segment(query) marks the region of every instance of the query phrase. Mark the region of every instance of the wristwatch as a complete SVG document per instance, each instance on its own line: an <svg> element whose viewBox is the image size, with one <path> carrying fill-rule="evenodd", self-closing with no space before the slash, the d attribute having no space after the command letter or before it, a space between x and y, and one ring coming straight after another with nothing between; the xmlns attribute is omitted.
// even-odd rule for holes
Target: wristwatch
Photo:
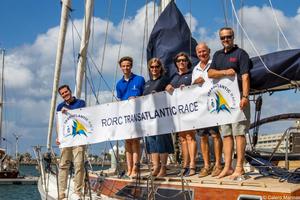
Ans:
<svg viewBox="0 0 300 200"><path fill-rule="evenodd" d="M249 99L249 96L247 95L248 96L244 95L241 97L244 98Z"/></svg>

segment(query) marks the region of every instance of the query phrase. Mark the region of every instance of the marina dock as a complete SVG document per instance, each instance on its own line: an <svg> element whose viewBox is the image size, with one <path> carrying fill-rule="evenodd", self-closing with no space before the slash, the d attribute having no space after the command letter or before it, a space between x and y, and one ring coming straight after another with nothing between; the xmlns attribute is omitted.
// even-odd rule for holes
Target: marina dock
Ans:
<svg viewBox="0 0 300 200"><path fill-rule="evenodd" d="M33 177L28 177L12 178L1 178L0 181L0 185L37 185L38 179L40 177L35 177L31 176Z"/></svg>

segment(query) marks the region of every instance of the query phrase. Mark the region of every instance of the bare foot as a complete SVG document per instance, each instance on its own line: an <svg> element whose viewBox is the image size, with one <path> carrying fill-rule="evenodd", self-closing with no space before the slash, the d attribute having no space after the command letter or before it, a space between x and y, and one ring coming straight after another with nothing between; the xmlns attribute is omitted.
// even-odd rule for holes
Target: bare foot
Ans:
<svg viewBox="0 0 300 200"><path fill-rule="evenodd" d="M131 171L129 171L125 174L130 177L131 175Z"/></svg>
<svg viewBox="0 0 300 200"><path fill-rule="evenodd" d="M165 177L166 175L166 173L164 173L160 172L157 176L158 177Z"/></svg>
<svg viewBox="0 0 300 200"><path fill-rule="evenodd" d="M196 174L196 169L194 168L190 168L189 176L192 176Z"/></svg>
<svg viewBox="0 0 300 200"><path fill-rule="evenodd" d="M153 171L152 172L152 176L157 176L159 173L161 169L159 168L161 167L154 167Z"/></svg>
<svg viewBox="0 0 300 200"><path fill-rule="evenodd" d="M234 173L232 172L234 172L232 168L224 168L221 173L217 176L215 177L218 179L222 178L226 176L228 176L232 174Z"/></svg>
<svg viewBox="0 0 300 200"><path fill-rule="evenodd" d="M161 168L158 174L157 173L157 177L165 177L166 175L166 167L161 167Z"/></svg>
<svg viewBox="0 0 300 200"><path fill-rule="evenodd" d="M139 172L140 169L136 166L135 165L132 169L131 173L131 177L135 177Z"/></svg>
<svg viewBox="0 0 300 200"><path fill-rule="evenodd" d="M239 177L245 174L245 172L243 168L244 167L238 167L238 165L235 169L234 173L229 177L230 179L234 180Z"/></svg>

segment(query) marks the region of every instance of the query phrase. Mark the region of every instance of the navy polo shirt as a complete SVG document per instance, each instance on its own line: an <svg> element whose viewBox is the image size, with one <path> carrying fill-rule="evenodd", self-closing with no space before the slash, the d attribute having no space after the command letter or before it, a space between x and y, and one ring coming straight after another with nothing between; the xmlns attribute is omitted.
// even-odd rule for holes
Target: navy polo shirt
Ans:
<svg viewBox="0 0 300 200"><path fill-rule="evenodd" d="M174 88L179 88L181 84L186 86L191 85L192 79L192 72L190 69L188 72L180 75L177 73L174 75L170 83Z"/></svg>
<svg viewBox="0 0 300 200"><path fill-rule="evenodd" d="M69 104L64 101L58 105L56 111L57 109L57 112L62 110L63 106L64 107L70 110L81 108L86 106L85 101L80 99L78 99L74 97L72 98L74 98L72 102Z"/></svg>
<svg viewBox="0 0 300 200"><path fill-rule="evenodd" d="M231 50L225 53L224 49L222 49L216 52L213 57L212 62L210 66L210 69L223 70L231 68L233 68L238 75L240 76L246 73L249 73L250 69L252 65L248 55L247 52L237 46L234 46Z"/></svg>
<svg viewBox="0 0 300 200"><path fill-rule="evenodd" d="M252 63L247 52L235 45L231 50L225 53L224 49L222 49L216 52L213 57L212 62L210 66L210 69L223 70L231 68L233 68L237 74L239 88L241 92L242 90L242 75L250 72L250 70L252 67Z"/></svg>
<svg viewBox="0 0 300 200"><path fill-rule="evenodd" d="M143 94L143 90L145 82L144 78L141 76L136 75L132 73L128 81L127 82L124 78L124 75L118 82L116 86L117 95L118 99L122 100L126 100L130 97L133 97L140 96Z"/></svg>
<svg viewBox="0 0 300 200"><path fill-rule="evenodd" d="M152 79L151 79L145 83L143 95L145 95L149 94L153 92L159 92L164 91L166 86L168 85L169 81L167 77L165 76L160 76L159 78L154 80Z"/></svg>

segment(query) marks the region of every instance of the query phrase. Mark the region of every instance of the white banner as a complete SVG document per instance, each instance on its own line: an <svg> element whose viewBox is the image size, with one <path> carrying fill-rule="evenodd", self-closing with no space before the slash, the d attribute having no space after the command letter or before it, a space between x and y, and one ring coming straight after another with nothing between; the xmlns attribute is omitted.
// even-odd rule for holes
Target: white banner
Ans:
<svg viewBox="0 0 300 200"><path fill-rule="evenodd" d="M229 77L220 80L213 84L206 81L202 86L198 85L189 86L182 89L176 89L171 95L167 92L161 92L148 95L129 100L105 104L68 111L65 115L60 112L57 114L58 124L59 139L61 143L60 147L65 147L104 142L105 141L120 140L182 131L202 128L232 123L245 120L245 117L239 108L240 98L236 77Z"/></svg>

